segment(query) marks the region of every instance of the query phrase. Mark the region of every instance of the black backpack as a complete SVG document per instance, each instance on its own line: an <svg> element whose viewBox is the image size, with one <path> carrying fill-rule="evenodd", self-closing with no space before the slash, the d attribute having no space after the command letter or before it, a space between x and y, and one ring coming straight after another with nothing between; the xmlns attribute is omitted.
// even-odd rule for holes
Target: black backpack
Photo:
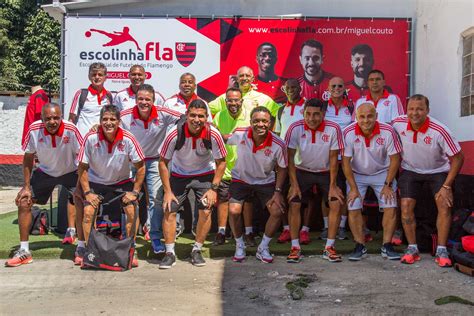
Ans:
<svg viewBox="0 0 474 316"><path fill-rule="evenodd" d="M30 230L30 234L33 235L45 235L49 233L49 216L47 211L35 207L31 209L32 220L32 224Z"/></svg>
<svg viewBox="0 0 474 316"><path fill-rule="evenodd" d="M78 103L78 110L75 122L74 122L76 125L80 115L80 114L85 103L88 93L89 92L87 88L83 88L85 89L81 89L81 92ZM109 91L108 90L106 96L109 102L109 104L113 104L113 97L111 92Z"/></svg>
<svg viewBox="0 0 474 316"><path fill-rule="evenodd" d="M177 151L181 149L184 145L185 143L185 138L184 127L186 123L187 119L185 114L182 114L180 118L176 123L177 127L177 140L175 146L175 150ZM208 122L206 122L205 125L207 132L206 136L203 140L206 149L210 150L212 149L211 134L211 124Z"/></svg>

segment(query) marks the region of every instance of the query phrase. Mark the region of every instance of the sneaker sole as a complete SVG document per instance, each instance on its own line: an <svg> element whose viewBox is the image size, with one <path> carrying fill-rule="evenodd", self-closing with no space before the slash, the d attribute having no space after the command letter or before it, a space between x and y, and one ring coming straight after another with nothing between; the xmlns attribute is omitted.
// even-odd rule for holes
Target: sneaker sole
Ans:
<svg viewBox="0 0 474 316"><path fill-rule="evenodd" d="M342 258L338 259L331 259L328 257L324 255L322 255L322 258L330 262L342 262Z"/></svg>
<svg viewBox="0 0 474 316"><path fill-rule="evenodd" d="M156 254L159 254L164 253L167 251L164 249L162 250L157 250L159 251L154 250L152 251Z"/></svg>
<svg viewBox="0 0 474 316"><path fill-rule="evenodd" d="M11 264L5 263L5 267L17 267L25 264L29 264L33 262L33 259L28 259L30 260L27 260L23 262L16 264Z"/></svg>
<svg viewBox="0 0 474 316"><path fill-rule="evenodd" d="M273 259L269 260L268 259L264 259L264 258L258 255L256 255L256 259L264 263L272 263L273 261Z"/></svg>
<svg viewBox="0 0 474 316"><path fill-rule="evenodd" d="M175 263L177 262L173 262L170 266L161 266L160 264L159 269L169 269L177 264Z"/></svg>
<svg viewBox="0 0 474 316"><path fill-rule="evenodd" d="M416 262L421 260L422 259L418 258L416 259L412 262L409 262L405 260L400 260L401 263L406 264L414 264Z"/></svg>
<svg viewBox="0 0 474 316"><path fill-rule="evenodd" d="M202 267L206 265L205 261L204 263L196 263L192 262L193 265L197 267Z"/></svg>
<svg viewBox="0 0 474 316"><path fill-rule="evenodd" d="M299 263L301 262L301 258L297 259L288 259L287 257L287 263Z"/></svg>
<svg viewBox="0 0 474 316"><path fill-rule="evenodd" d="M392 256L390 256L384 253L381 253L382 258L390 260L400 260L401 258L401 256L396 256L398 257Z"/></svg>
<svg viewBox="0 0 474 316"><path fill-rule="evenodd" d="M351 261L361 261L362 259L367 257L367 254L364 254L360 257L349 257L348 260Z"/></svg>
<svg viewBox="0 0 474 316"><path fill-rule="evenodd" d="M242 263L244 260L245 262L246 257L239 258L234 256L233 258L232 256L232 260L233 262Z"/></svg>

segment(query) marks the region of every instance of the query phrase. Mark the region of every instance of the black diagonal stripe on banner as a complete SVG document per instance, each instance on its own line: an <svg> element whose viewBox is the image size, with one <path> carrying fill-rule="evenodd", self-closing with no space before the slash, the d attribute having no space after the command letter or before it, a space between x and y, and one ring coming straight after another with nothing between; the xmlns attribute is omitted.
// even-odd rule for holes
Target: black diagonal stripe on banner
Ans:
<svg viewBox="0 0 474 316"><path fill-rule="evenodd" d="M217 95L214 94L208 90L204 88L198 84L197 87L197 95L208 102L212 101L217 98Z"/></svg>
<svg viewBox="0 0 474 316"><path fill-rule="evenodd" d="M217 19L205 18L198 18L197 23L197 30L199 30L203 28L209 24L215 21L217 21Z"/></svg>
<svg viewBox="0 0 474 316"><path fill-rule="evenodd" d="M232 39L241 33L242 33L242 31L230 24L221 19L220 30L220 44L222 44Z"/></svg>

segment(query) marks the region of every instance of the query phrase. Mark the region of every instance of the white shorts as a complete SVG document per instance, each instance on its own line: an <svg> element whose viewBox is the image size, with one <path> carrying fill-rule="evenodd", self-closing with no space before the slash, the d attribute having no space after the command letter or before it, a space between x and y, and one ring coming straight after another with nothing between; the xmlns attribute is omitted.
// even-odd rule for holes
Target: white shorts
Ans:
<svg viewBox="0 0 474 316"><path fill-rule="evenodd" d="M377 197L380 208L392 208L397 207L397 201L396 197L391 203L386 203L385 199L381 199L381 190L383 189L387 174L387 171L379 174L373 175L362 175L354 173L354 178L362 199L358 198L354 200L352 206L348 205L348 210L357 210L362 209L363 206L362 201L364 200L368 187L372 187ZM395 193L397 189L397 184L395 178L392 184L392 188ZM347 182L347 194L350 190L350 186Z"/></svg>

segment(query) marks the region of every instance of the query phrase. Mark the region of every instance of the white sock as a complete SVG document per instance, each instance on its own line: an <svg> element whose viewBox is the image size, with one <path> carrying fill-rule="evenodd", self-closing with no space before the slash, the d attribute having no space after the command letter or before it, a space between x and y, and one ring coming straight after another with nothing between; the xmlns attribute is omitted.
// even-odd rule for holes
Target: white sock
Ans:
<svg viewBox="0 0 474 316"><path fill-rule="evenodd" d="M444 246L438 245L437 247L437 251L436 252L440 251L441 250L447 250L446 246Z"/></svg>
<svg viewBox="0 0 474 316"><path fill-rule="evenodd" d="M334 246L335 242L335 239L330 239L328 238L326 242L326 246L324 247L328 248L326 247L330 247Z"/></svg>
<svg viewBox="0 0 474 316"><path fill-rule="evenodd" d="M223 227L218 227L218 232L224 235L225 235L226 227L225 226Z"/></svg>
<svg viewBox="0 0 474 316"><path fill-rule="evenodd" d="M237 245L241 247L245 245L244 241L242 236L238 238L235 238L236 244Z"/></svg>
<svg viewBox="0 0 474 316"><path fill-rule="evenodd" d="M71 236L75 236L76 234L76 228L74 227L68 227L67 230L67 232L68 230Z"/></svg>
<svg viewBox="0 0 474 316"><path fill-rule="evenodd" d="M310 230L311 229L307 226L302 226L301 231L309 232Z"/></svg>
<svg viewBox="0 0 474 316"><path fill-rule="evenodd" d="M202 248L203 244L198 242L195 242L193 247L192 251L199 250L199 252Z"/></svg>
<svg viewBox="0 0 474 316"><path fill-rule="evenodd" d="M324 228L326 228L327 230L328 226L328 217L323 217L324 224Z"/></svg>
<svg viewBox="0 0 474 316"><path fill-rule="evenodd" d="M251 226L249 227L245 227L245 234L247 235L253 233L253 227Z"/></svg>
<svg viewBox="0 0 474 316"><path fill-rule="evenodd" d="M167 254L168 253L176 254L175 253L175 243L170 243L172 244L165 244Z"/></svg>
<svg viewBox="0 0 474 316"><path fill-rule="evenodd" d="M264 234L261 242L259 246L257 247L262 248L268 248L269 246L269 244L272 238L269 237Z"/></svg>
<svg viewBox="0 0 474 316"><path fill-rule="evenodd" d="M289 225L283 225L283 229L285 230L289 230Z"/></svg>
<svg viewBox="0 0 474 316"><path fill-rule="evenodd" d="M300 246L299 239L292 239L291 242L292 247L300 248Z"/></svg>
<svg viewBox="0 0 474 316"><path fill-rule="evenodd" d="M409 243L408 248L413 248L417 251L419 251L417 245L418 244L410 244Z"/></svg>
<svg viewBox="0 0 474 316"><path fill-rule="evenodd" d="M26 251L29 251L29 242L27 241L20 241L20 249L22 249Z"/></svg>
<svg viewBox="0 0 474 316"><path fill-rule="evenodd" d="M342 215L341 218L340 224L339 227L341 228L345 228L346 223L347 219L347 216Z"/></svg>
<svg viewBox="0 0 474 316"><path fill-rule="evenodd" d="M79 248L80 247L85 248L86 244L85 246L85 241L78 240L77 243L77 247Z"/></svg>

